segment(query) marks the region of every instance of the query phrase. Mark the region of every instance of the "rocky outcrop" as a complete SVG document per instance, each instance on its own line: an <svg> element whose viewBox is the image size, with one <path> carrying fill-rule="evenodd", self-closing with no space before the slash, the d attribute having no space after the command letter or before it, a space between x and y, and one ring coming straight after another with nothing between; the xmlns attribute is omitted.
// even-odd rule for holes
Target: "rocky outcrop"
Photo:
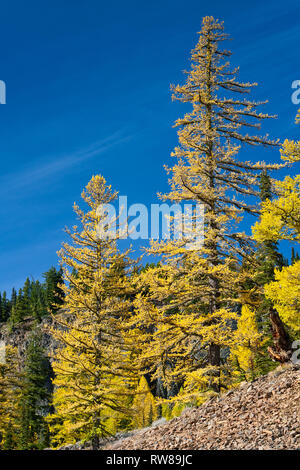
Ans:
<svg viewBox="0 0 300 470"><path fill-rule="evenodd" d="M173 419L162 425L152 428L139 430L128 437L120 438L107 444L102 448L111 450L132 449L167 450L171 449L206 450L226 449L230 450L241 449L269 450L274 449L300 449L300 371L299 366L290 365L285 367L281 367L266 376L261 377L253 382L241 384L239 388L231 390L218 398L213 398L198 408L190 408L185 410L180 417Z"/></svg>
<svg viewBox="0 0 300 470"><path fill-rule="evenodd" d="M44 349L49 356L51 361L51 356L53 352L57 347L57 344L54 339L49 333L48 329L52 321L50 317L46 317L37 325L34 319L29 318L24 321L12 329L8 323L0 323L0 341L2 341L6 344L17 348L18 349L21 360L24 359L25 351L31 336L33 329L41 332L41 337L42 345Z"/></svg>

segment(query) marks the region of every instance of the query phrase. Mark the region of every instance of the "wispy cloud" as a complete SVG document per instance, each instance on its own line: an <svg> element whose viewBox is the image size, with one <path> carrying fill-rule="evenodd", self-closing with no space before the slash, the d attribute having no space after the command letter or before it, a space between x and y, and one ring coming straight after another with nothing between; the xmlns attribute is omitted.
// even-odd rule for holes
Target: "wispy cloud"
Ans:
<svg viewBox="0 0 300 470"><path fill-rule="evenodd" d="M131 134L125 134L124 130L120 130L103 139L73 153L61 155L60 157L51 158L47 157L47 163L40 163L30 168L27 168L17 173L12 173L2 176L0 182L0 193L5 193L19 190L24 188L27 186L42 182L68 169L96 156L103 154L113 147L125 142L129 141L132 136Z"/></svg>

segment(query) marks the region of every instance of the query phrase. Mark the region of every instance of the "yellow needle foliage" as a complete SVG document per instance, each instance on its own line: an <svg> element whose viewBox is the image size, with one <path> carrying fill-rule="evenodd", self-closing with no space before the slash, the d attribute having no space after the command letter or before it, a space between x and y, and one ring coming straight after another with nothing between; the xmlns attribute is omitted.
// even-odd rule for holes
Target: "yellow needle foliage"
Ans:
<svg viewBox="0 0 300 470"><path fill-rule="evenodd" d="M211 17L204 17L198 42L191 56L191 68L183 85L172 86L174 99L190 104L192 110L176 121L179 143L172 155L176 160L175 166L166 169L170 175L170 192L160 197L173 203L189 203L204 206L204 243L192 246L190 237L162 242L153 242L149 252L162 256L163 262L160 266L143 272L138 281L142 293L136 300L137 319L133 320L141 333L141 347L140 366L162 379L169 388L175 382L182 384L187 381L189 389L210 388L219 393L222 383L220 369L222 365L221 355L225 354L232 341L232 326L236 310L239 288L242 282L241 259L252 253L251 239L240 231L238 225L246 212L254 213L259 211L258 205L250 204L248 197L258 196L259 177L262 171L276 169L281 165L268 165L262 162L254 163L239 158L241 144L274 146L278 143L257 135L249 135L248 130L260 128L260 122L271 117L258 111L259 104L242 97L256 84L238 82L236 78L239 69L230 69L229 57L231 53L220 46L227 38L222 23ZM191 230L195 238L201 235L196 224L196 214L194 210ZM174 217L170 219L174 224L179 221Z"/></svg>
<svg viewBox="0 0 300 470"><path fill-rule="evenodd" d="M64 311L53 317L56 326L52 331L54 336L61 346L56 352L53 367L56 376L55 381L54 403L56 414L49 419L56 437L56 443L71 442L80 439L92 439L94 449L99 446L99 438L111 432L117 425L118 420L128 411L127 401L134 381L134 376L126 338L125 322L130 313L128 270L131 264L128 258L128 252L120 254L116 245L116 235L112 230L116 220L104 220L105 214L99 209L99 205L113 203L117 195L106 183L105 179L99 175L93 177L81 195L89 210L85 213L76 204L74 207L81 226L66 230L71 239L71 244L65 243L60 252L65 279L65 298Z"/></svg>
<svg viewBox="0 0 300 470"><path fill-rule="evenodd" d="M296 332L300 333L300 261L296 261L293 265L287 267L283 267L282 270L275 269L275 281L265 286L265 296L272 301L282 320L291 328Z"/></svg>
<svg viewBox="0 0 300 470"><path fill-rule="evenodd" d="M300 241L300 175L293 178L288 176L282 181L275 182L279 197L273 200L267 200L262 203L262 211L260 221L255 224L253 228L253 237L259 242L266 240L276 241L281 240Z"/></svg>
<svg viewBox="0 0 300 470"><path fill-rule="evenodd" d="M288 176L282 181L274 181L275 187L278 198L272 201L268 199L262 203L262 208L260 221L255 224L253 228L253 236L256 241L263 242L267 240L272 241L284 240L299 241L300 235L300 175L297 175L293 178ZM300 142L286 139L284 142L280 151L282 160L292 164L300 160ZM296 123L300 123L300 109L296 117Z"/></svg>
<svg viewBox="0 0 300 470"><path fill-rule="evenodd" d="M143 375L135 392L135 396L132 407L134 413L133 424L135 428L141 428L146 427L151 425L153 421L157 418L157 408L154 397L151 392L148 384L146 379Z"/></svg>
<svg viewBox="0 0 300 470"><path fill-rule="evenodd" d="M265 341L262 334L258 330L255 313L252 308L243 304L240 316L237 323L237 330L234 332L233 345L231 349L231 360L234 368L233 377L236 377L240 380L253 380L257 373L256 361L257 355L261 352Z"/></svg>
<svg viewBox="0 0 300 470"><path fill-rule="evenodd" d="M282 181L276 181L275 186L277 191L278 197L272 201L268 199L262 203L262 209L260 221L255 224L253 228L253 236L255 240L259 242L270 241L289 240L294 242L300 240L300 174L293 177L288 176ZM273 302L274 306L284 323L297 332L300 330L300 264L299 261L290 266L275 270L275 281L264 286L265 296ZM300 157L300 142L286 140L281 151L282 159L291 162L299 161Z"/></svg>
<svg viewBox="0 0 300 470"><path fill-rule="evenodd" d="M296 162L300 160L300 142L287 139L284 142L280 151L282 160L283 160L290 163ZM300 110L298 110L295 121L296 125L300 123Z"/></svg>
<svg viewBox="0 0 300 470"><path fill-rule="evenodd" d="M0 365L0 432L1 438L0 449L14 449L17 443L12 441L20 432L20 402L22 382L22 378L23 376L20 367L20 362L17 349L8 345L5 349L5 363Z"/></svg>

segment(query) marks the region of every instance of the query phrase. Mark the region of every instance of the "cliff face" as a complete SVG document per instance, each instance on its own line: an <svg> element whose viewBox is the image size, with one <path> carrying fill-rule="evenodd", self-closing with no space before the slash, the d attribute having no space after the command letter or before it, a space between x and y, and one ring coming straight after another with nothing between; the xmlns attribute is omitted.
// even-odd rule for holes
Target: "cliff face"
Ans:
<svg viewBox="0 0 300 470"><path fill-rule="evenodd" d="M136 431L131 436L122 438L106 444L103 448L117 450L126 449L130 450L135 449L163 450L176 449L196 450L239 449L265 450L272 449L300 449L300 367L291 365L285 368L279 368L269 374L249 383L243 383L238 389L232 390L218 398L211 399L200 407L196 409L186 409L181 416L159 426Z"/></svg>
<svg viewBox="0 0 300 470"><path fill-rule="evenodd" d="M2 341L6 344L17 348L22 361L24 359L25 351L29 341L32 331L34 326L36 330L41 332L41 337L42 345L46 353L50 356L57 347L57 345L52 336L47 332L47 327L51 326L51 318L48 317L43 319L41 323L35 326L34 324L34 320L28 319L23 322L12 330L6 323L0 323L0 341Z"/></svg>

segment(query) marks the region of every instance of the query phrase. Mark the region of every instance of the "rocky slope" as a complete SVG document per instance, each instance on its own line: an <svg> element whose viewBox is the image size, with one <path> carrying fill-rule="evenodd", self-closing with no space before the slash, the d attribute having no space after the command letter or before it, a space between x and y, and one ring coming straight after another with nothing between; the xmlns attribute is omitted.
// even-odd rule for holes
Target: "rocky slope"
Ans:
<svg viewBox="0 0 300 470"><path fill-rule="evenodd" d="M181 416L161 425L137 431L128 436L107 443L103 448L116 450L123 449L147 449L151 450L160 449L164 450L177 449L197 450L206 449L226 449L230 450L243 449L267 450L272 449L300 449L300 367L291 365L289 367L279 368L266 376L260 378L251 383L244 383L237 389L230 391L219 398L213 398L197 409L187 409Z"/></svg>
<svg viewBox="0 0 300 470"><path fill-rule="evenodd" d="M250 383L243 383L238 389L232 390L218 398L213 398L198 408L185 410L180 417L165 422L159 421L149 428L133 431L126 434L120 434L113 439L102 442L102 449L110 450L127 449L144 449L155 450L184 449L188 450L215 449L296 449L300 450L300 366L291 365L285 368L280 367L271 373ZM6 324L0 324L0 340L19 348L20 357L24 357L25 348L30 336L33 325L33 321L29 320L20 327L11 332ZM37 328L41 330L43 347L50 353L58 346L46 329L52 321L47 317ZM90 449L89 444L78 443L69 446L65 446L61 449Z"/></svg>

